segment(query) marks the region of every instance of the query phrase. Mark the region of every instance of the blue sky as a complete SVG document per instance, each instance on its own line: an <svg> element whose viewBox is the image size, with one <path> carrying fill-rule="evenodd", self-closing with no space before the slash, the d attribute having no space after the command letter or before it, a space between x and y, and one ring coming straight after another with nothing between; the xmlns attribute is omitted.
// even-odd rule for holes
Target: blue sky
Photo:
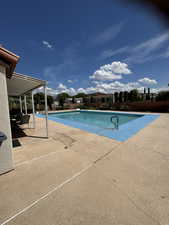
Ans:
<svg viewBox="0 0 169 225"><path fill-rule="evenodd" d="M15 71L25 74L34 76L48 81L49 93L54 94L65 91L73 95L79 92L84 92L88 93L98 91L106 93L123 90L130 90L134 88L141 90L145 87L151 87L153 91L165 89L169 81L168 75L169 65L169 33L168 28L161 18L154 13L138 5L126 5L117 0L68 0L57 1L51 0L46 1L40 0L19 1L15 0L8 3L4 1L1 4L0 25L1 29L0 44L19 55L21 58Z"/></svg>

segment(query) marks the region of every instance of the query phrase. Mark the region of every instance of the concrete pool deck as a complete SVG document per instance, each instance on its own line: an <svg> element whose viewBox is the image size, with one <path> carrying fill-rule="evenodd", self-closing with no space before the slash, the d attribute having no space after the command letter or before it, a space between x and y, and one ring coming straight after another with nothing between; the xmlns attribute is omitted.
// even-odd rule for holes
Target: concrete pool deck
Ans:
<svg viewBox="0 0 169 225"><path fill-rule="evenodd" d="M27 136L20 139L22 146L14 149L13 154L16 169L9 173L0 176L0 224L19 225L81 225L79 224L88 225L94 224L119 225L169 225L169 114L161 114L158 118L131 138L124 142L120 142L61 124L49 120L49 139L39 138L45 134L44 126L46 122L40 118L36 118L37 126L36 130L30 129L25 129Z"/></svg>

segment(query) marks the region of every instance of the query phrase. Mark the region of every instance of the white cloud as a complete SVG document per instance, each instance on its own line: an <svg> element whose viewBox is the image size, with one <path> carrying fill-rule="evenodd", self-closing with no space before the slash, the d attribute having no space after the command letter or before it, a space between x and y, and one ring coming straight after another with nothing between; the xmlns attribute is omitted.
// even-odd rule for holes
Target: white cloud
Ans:
<svg viewBox="0 0 169 225"><path fill-rule="evenodd" d="M109 83L99 82L95 85L97 86L92 87L82 88L84 89L80 88L76 91L78 92L82 92L87 93L87 94L96 92L107 93L111 93L123 91L129 91L136 88L140 91L143 91L144 89L144 87L143 87L137 82L124 83L117 81Z"/></svg>
<svg viewBox="0 0 169 225"><path fill-rule="evenodd" d="M77 79L73 79L73 80L70 79L66 81L71 84L72 84L78 81Z"/></svg>
<svg viewBox="0 0 169 225"><path fill-rule="evenodd" d="M77 91L77 93L86 93L86 89L84 88L78 88Z"/></svg>
<svg viewBox="0 0 169 225"><path fill-rule="evenodd" d="M94 72L94 74L90 76L90 79L94 79L103 81L108 80L115 80L122 79L122 77L123 76L114 74L110 71L98 70Z"/></svg>
<svg viewBox="0 0 169 225"><path fill-rule="evenodd" d="M111 50L109 49L102 52L98 58L98 59L103 60L107 58L109 58L116 55L127 52L129 51L129 47L127 46L114 50Z"/></svg>
<svg viewBox="0 0 169 225"><path fill-rule="evenodd" d="M61 83L58 85L59 90L60 89L66 89L66 86Z"/></svg>
<svg viewBox="0 0 169 225"><path fill-rule="evenodd" d="M143 84L148 85L156 85L157 83L157 81L156 80L145 77L146 78L139 79L138 81Z"/></svg>
<svg viewBox="0 0 169 225"><path fill-rule="evenodd" d="M142 89L143 91L144 87L140 87L142 86L137 82L134 82L124 83L117 81L109 83L101 82L97 82L95 86L93 86L85 88L80 88L76 89L72 88L69 88L62 84L61 86L61 83L58 87L58 92L66 92L71 95L74 95L78 93L83 92L87 94L96 92L107 93L113 93L117 91L129 91L133 89L137 88L141 90Z"/></svg>
<svg viewBox="0 0 169 225"><path fill-rule="evenodd" d="M53 47L49 42L44 40L43 42L42 40L43 45L48 48L50 49L54 48Z"/></svg>
<svg viewBox="0 0 169 225"><path fill-rule="evenodd" d="M73 81L71 80L67 80L68 83L73 83Z"/></svg>
<svg viewBox="0 0 169 225"><path fill-rule="evenodd" d="M101 33L97 34L97 36L98 37L94 38L93 39L91 42L92 45L97 45L104 44L104 43L109 41L115 38L121 31L124 25L124 23L120 23L120 24L113 25L107 28L103 31Z"/></svg>
<svg viewBox="0 0 169 225"><path fill-rule="evenodd" d="M47 93L50 95L57 95L57 94L65 92L72 96L77 94L78 93L82 92L87 94L92 93L98 92L105 93L111 93L123 91L129 91L133 89L137 89L139 92L143 92L145 87L140 81L136 82L131 82L125 83L117 81L106 83L101 81L99 82L97 81L94 86L92 86L84 88L80 87L81 88L76 89L72 87L69 88L65 85L61 83L60 83L56 89L51 88L47 88ZM167 87L163 87L159 88L151 88L151 92L156 93L159 91L166 90L167 90ZM39 92L44 91L40 87L39 90L36 91ZM142 80L141 78L140 80Z"/></svg>
<svg viewBox="0 0 169 225"><path fill-rule="evenodd" d="M112 93L118 91L127 91L131 90L135 88L139 88L140 86L138 82L123 83L118 81L114 81L116 82L107 83L101 82L96 85L95 89L96 91L100 91L106 93Z"/></svg>
<svg viewBox="0 0 169 225"><path fill-rule="evenodd" d="M134 49L135 53L136 52L144 50L146 52L144 53L149 53L161 47L164 43L165 42L168 40L169 40L169 33L168 31L166 32L161 34L156 36L156 37L149 39L149 40L142 43L136 47Z"/></svg>
<svg viewBox="0 0 169 225"><path fill-rule="evenodd" d="M64 91L66 92L70 95L72 95L72 96L76 94L78 92L73 88L66 88L68 89Z"/></svg>
<svg viewBox="0 0 169 225"><path fill-rule="evenodd" d="M132 73L130 69L129 69L127 64L126 63L118 62L112 62L111 64L107 64L103 66L100 67L98 71L97 69L89 78L91 79L103 81L107 80L111 81L109 80L115 80L120 79L122 78L122 74L130 74Z"/></svg>
<svg viewBox="0 0 169 225"><path fill-rule="evenodd" d="M107 64L101 67L100 68L106 71L111 71L118 74L131 74L131 72L128 68L128 65L125 63L123 63L119 61L117 62L112 62L111 64Z"/></svg>
<svg viewBox="0 0 169 225"><path fill-rule="evenodd" d="M167 58L169 57L169 46L163 54L161 54L162 57Z"/></svg>
<svg viewBox="0 0 169 225"><path fill-rule="evenodd" d="M65 92L69 94L70 95L75 95L77 92L74 88L70 87L69 89L65 84L64 86L61 82L58 86L57 91L59 93Z"/></svg>
<svg viewBox="0 0 169 225"><path fill-rule="evenodd" d="M47 87L47 93L48 95L52 95L53 96L58 94L59 92L60 91L49 87ZM39 92L44 92L44 87L41 87L39 88L35 90L34 89L34 94L38 93Z"/></svg>
<svg viewBox="0 0 169 225"><path fill-rule="evenodd" d="M158 50L163 46L165 42L169 40L169 32L167 31L152 38L134 47L131 47L130 49L130 53L128 57L124 60L128 63L142 63L158 58L162 56L161 54L150 54Z"/></svg>
<svg viewBox="0 0 169 225"><path fill-rule="evenodd" d="M127 53L128 55L128 56L124 61L128 63L142 63L156 59L162 57L168 58L169 56L169 47L166 52L161 54L150 54L152 53L159 50L169 39L169 31L162 33L141 43L136 46L125 46L115 50L109 49L102 52L98 57L99 60L103 60L122 53Z"/></svg>

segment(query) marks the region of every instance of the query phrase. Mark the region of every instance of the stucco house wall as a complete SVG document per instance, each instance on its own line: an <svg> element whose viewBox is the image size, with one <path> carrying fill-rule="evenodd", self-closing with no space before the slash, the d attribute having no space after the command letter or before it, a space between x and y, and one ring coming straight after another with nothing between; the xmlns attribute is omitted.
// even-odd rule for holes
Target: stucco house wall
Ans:
<svg viewBox="0 0 169 225"><path fill-rule="evenodd" d="M0 65L0 131L2 131L7 136L7 140L3 141L0 147L0 174L7 172L13 169L12 154L12 143L11 132L9 115L8 96L7 90L6 77L6 69L4 66Z"/></svg>
<svg viewBox="0 0 169 225"><path fill-rule="evenodd" d="M4 133L7 137L7 139L2 142L0 142L0 174L2 174L9 171L13 169L12 150L12 143L11 132L10 121L9 110L8 97L7 82L7 78L11 78L17 63L20 57L11 52L1 46L0 47L0 131Z"/></svg>

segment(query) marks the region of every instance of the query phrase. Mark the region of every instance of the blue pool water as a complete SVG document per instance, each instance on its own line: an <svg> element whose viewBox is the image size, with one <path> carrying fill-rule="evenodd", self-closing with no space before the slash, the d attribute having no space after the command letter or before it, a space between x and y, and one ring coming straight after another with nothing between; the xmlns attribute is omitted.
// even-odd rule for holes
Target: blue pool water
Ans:
<svg viewBox="0 0 169 225"><path fill-rule="evenodd" d="M51 117L53 117L65 120L73 121L90 125L96 126L102 128L114 128L114 126L112 122L111 123L111 118L113 115L117 115L119 119L119 126L128 122L139 118L143 116L141 115L130 114L107 112L102 112L84 111L74 111L72 112L66 112L50 114Z"/></svg>

